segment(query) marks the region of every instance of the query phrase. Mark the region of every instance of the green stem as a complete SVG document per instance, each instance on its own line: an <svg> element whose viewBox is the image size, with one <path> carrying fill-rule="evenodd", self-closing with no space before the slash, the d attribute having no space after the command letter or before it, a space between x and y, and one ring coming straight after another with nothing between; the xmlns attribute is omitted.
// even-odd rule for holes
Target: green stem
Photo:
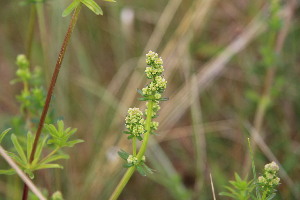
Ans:
<svg viewBox="0 0 300 200"><path fill-rule="evenodd" d="M145 124L146 133L145 133L142 145L137 155L138 162L140 162L145 153L149 138L151 130L151 125L153 110L153 101L149 101L147 111L146 126ZM133 174L135 170L135 167L133 166L128 169L119 183L115 190L111 196L109 200L116 200L119 196L123 190L126 185Z"/></svg>
<svg viewBox="0 0 300 200"><path fill-rule="evenodd" d="M133 149L133 156L136 156L136 137L133 137L132 143Z"/></svg>
<svg viewBox="0 0 300 200"><path fill-rule="evenodd" d="M135 166L131 167L126 171L126 172L121 180L115 190L111 196L109 200L116 200L119 196L123 190L126 185L133 174L135 170Z"/></svg>
<svg viewBox="0 0 300 200"><path fill-rule="evenodd" d="M146 132L143 139L143 142L139 151L137 155L138 162L140 162L145 153L147 146L151 130L151 125L153 110L153 101L149 101L147 111L146 125L145 126Z"/></svg>
<svg viewBox="0 0 300 200"><path fill-rule="evenodd" d="M57 152L60 148L58 147L57 146L54 150L41 160L40 163L42 163L46 160Z"/></svg>

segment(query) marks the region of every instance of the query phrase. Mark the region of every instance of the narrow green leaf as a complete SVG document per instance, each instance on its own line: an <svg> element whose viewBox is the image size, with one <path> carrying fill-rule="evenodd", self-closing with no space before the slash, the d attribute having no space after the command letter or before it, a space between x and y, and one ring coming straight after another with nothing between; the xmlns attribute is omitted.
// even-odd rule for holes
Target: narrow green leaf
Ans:
<svg viewBox="0 0 300 200"><path fill-rule="evenodd" d="M27 134L27 159L29 160L31 153L33 145L34 139L33 135L29 132Z"/></svg>
<svg viewBox="0 0 300 200"><path fill-rule="evenodd" d="M19 143L17 138L13 133L11 136L11 139L13 143L14 147L18 153L18 154L23 162L26 163L27 163L27 159L23 149Z"/></svg>
<svg viewBox="0 0 300 200"><path fill-rule="evenodd" d="M103 15L103 12L101 8L95 1L91 0L81 0L81 2L85 5L92 11L97 15Z"/></svg>
<svg viewBox="0 0 300 200"><path fill-rule="evenodd" d="M117 2L114 0L105 0L103 1L112 2Z"/></svg>
<svg viewBox="0 0 300 200"><path fill-rule="evenodd" d="M47 164L54 161L62 159L68 159L70 158L69 155L65 154L60 154L58 155L54 155L45 160L41 163L37 164L40 165Z"/></svg>
<svg viewBox="0 0 300 200"><path fill-rule="evenodd" d="M146 172L145 171L142 167L138 165L139 166L136 166L137 171L143 176L146 176Z"/></svg>
<svg viewBox="0 0 300 200"><path fill-rule="evenodd" d="M127 137L127 139L131 139L135 136L133 135L131 135Z"/></svg>
<svg viewBox="0 0 300 200"><path fill-rule="evenodd" d="M124 169L125 168L129 168L135 165L131 164L133 163L129 164L131 163L127 163L123 164Z"/></svg>
<svg viewBox="0 0 300 200"><path fill-rule="evenodd" d="M68 127L65 131L65 133L68 133L71 129L71 127Z"/></svg>
<svg viewBox="0 0 300 200"><path fill-rule="evenodd" d="M77 130L77 128L72 129L71 131L67 131L67 129L65 132L70 135L73 135Z"/></svg>
<svg viewBox="0 0 300 200"><path fill-rule="evenodd" d="M272 200L276 195L276 193L275 193L271 194L271 195L267 197L267 200Z"/></svg>
<svg viewBox="0 0 300 200"><path fill-rule="evenodd" d="M45 145L48 138L47 135L43 140L42 142L39 141L35 154L34 159L32 163L33 166L37 164L39 160L43 149Z"/></svg>
<svg viewBox="0 0 300 200"><path fill-rule="evenodd" d="M36 169L35 167L35 170L43 169L54 168L58 168L63 169L63 166L62 166L58 164L41 164L43 165L39 165Z"/></svg>
<svg viewBox="0 0 300 200"><path fill-rule="evenodd" d="M137 138L140 142L141 141L144 139L140 136L137 136Z"/></svg>
<svg viewBox="0 0 300 200"><path fill-rule="evenodd" d="M139 101L145 101L152 100L146 97L141 97L143 98L138 98Z"/></svg>
<svg viewBox="0 0 300 200"><path fill-rule="evenodd" d="M168 101L170 99L168 98L160 98L159 101Z"/></svg>
<svg viewBox="0 0 300 200"><path fill-rule="evenodd" d="M28 162L24 162L20 157L15 154L11 152L7 152L8 155L19 165L23 167L25 167L27 163Z"/></svg>
<svg viewBox="0 0 300 200"><path fill-rule="evenodd" d="M84 140L79 139L75 139L77 140L70 141L66 143L66 146L71 147L72 147L76 144L84 142Z"/></svg>
<svg viewBox="0 0 300 200"><path fill-rule="evenodd" d="M146 165L147 164L142 164L142 166L147 174L153 174L153 170Z"/></svg>
<svg viewBox="0 0 300 200"><path fill-rule="evenodd" d="M231 197L235 199L235 196L230 193L226 192L223 192L219 193L219 195Z"/></svg>
<svg viewBox="0 0 300 200"><path fill-rule="evenodd" d="M24 172L28 175L30 179L34 179L34 175L33 171L29 169L25 169Z"/></svg>
<svg viewBox="0 0 300 200"><path fill-rule="evenodd" d="M80 4L80 0L75 0L63 11L62 16L62 17L66 17L67 16Z"/></svg>
<svg viewBox="0 0 300 200"><path fill-rule="evenodd" d="M64 134L64 122L61 120L60 119L57 123L58 129L57 127L58 133L58 134L61 138Z"/></svg>
<svg viewBox="0 0 300 200"><path fill-rule="evenodd" d="M55 127L54 125L50 124L45 124L44 126L48 131L52 137L59 136L58 133L58 132Z"/></svg>
<svg viewBox="0 0 300 200"><path fill-rule="evenodd" d="M9 169L7 170L0 170L0 174L11 175L15 174L16 173L14 169Z"/></svg>
<svg viewBox="0 0 300 200"><path fill-rule="evenodd" d="M129 158L129 153L126 152L122 150L118 152L118 154L122 159L127 160L128 156Z"/></svg>
<svg viewBox="0 0 300 200"><path fill-rule="evenodd" d="M2 141L5 136L11 129L12 128L9 128L5 130L0 134L0 145Z"/></svg>

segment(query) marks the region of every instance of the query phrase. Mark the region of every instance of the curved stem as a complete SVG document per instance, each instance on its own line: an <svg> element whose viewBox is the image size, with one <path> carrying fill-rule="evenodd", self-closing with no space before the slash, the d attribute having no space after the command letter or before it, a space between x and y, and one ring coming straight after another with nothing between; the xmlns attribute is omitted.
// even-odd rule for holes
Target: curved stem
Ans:
<svg viewBox="0 0 300 200"><path fill-rule="evenodd" d="M43 109L40 119L37 131L35 137L29 162L31 163L34 159L34 154L35 154L38 143L39 138L41 134L42 130L49 107L51 100L52 95L54 90L57 79L61 66L66 50L73 31L77 21L80 10L82 5L80 3L77 8L75 10L70 23L66 34L59 54L54 71L52 77L50 85L48 90L47 95ZM28 188L26 184L24 184L23 195L22 200L27 200L28 194Z"/></svg>
<svg viewBox="0 0 300 200"><path fill-rule="evenodd" d="M151 123L153 111L153 101L149 101L148 105L146 123L145 127L146 129L146 133L145 133L142 145L137 155L138 162L140 162L142 158L145 153L149 138L149 137L151 130ZM116 200L119 196L123 190L126 185L133 174L136 168L137 167L133 166L128 169L119 183L115 190L111 196L109 200Z"/></svg>

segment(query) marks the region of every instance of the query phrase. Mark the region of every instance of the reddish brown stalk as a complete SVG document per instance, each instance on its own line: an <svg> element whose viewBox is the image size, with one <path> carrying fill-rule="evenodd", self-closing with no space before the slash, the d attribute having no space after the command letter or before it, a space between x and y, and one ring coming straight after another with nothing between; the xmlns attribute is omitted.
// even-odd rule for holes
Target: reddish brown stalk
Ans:
<svg viewBox="0 0 300 200"><path fill-rule="evenodd" d="M52 77L45 102L42 113L40 119L37 131L35 135L35 137L29 162L31 163L34 159L34 157L38 143L43 127L47 114L51 100L52 95L54 90L57 79L61 66L65 53L67 46L71 37L73 31L76 24L81 7L81 3L75 10L70 23L66 34L59 54L54 71ZM24 185L23 194L22 200L27 200L28 196L28 187L25 183Z"/></svg>

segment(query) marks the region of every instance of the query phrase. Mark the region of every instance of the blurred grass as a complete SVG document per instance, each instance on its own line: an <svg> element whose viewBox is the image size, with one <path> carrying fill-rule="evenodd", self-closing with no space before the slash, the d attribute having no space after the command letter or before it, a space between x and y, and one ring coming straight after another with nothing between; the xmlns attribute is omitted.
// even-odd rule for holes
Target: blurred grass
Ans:
<svg viewBox="0 0 300 200"><path fill-rule="evenodd" d="M158 119L161 123L159 135L152 142L151 148L148 153L150 164L157 172L147 180L136 173L119 199L187 199L191 196L195 199L212 199L209 173L212 174L216 194L223 190L222 185L232 178L235 171L242 174L244 158L248 155L247 140L250 131L245 130L245 124L252 124L257 104L251 97L251 92L260 95L262 91L265 71L260 64L261 58L259 49L266 44L265 18L257 18L258 13L265 13L264 4L259 1L246 1L231 0L227 1L209 0L131 1L112 3L99 2L104 10L104 16L97 17L83 9L66 55L58 82L53 103L53 108L58 116L62 116L68 125L79 129L77 136L87 141L71 151L71 159L66 162L64 170L41 172L36 181L39 186L50 189L50 193L60 189L67 199L107 199L123 172L115 148L128 149L128 143L122 134L124 117L129 106L138 106L136 88L141 88L146 81L143 77L144 55L149 49L158 51L164 59L168 84L167 95L171 99L164 103ZM299 138L300 95L299 90L299 8L294 6L294 14L279 59L271 103L266 112L261 130L264 134L263 140L282 165L293 182L289 187L284 181L279 188L279 199L297 199L294 191L300 187ZM18 106L14 98L21 87L8 84L13 79L16 67L14 63L17 54L26 52L26 36L29 22L30 6L18 6L19 1L1 2L0 23L0 110L1 128L8 127L10 117L18 114ZM41 27L37 21L34 31L32 54L32 66L39 65L45 68L45 85L54 66L56 56L69 20L60 16L68 2L49 1L45 3L37 16L38 21L45 17L45 27ZM0 177L0 199L19 199L20 183L17 177ZM262 169L269 157L258 148L255 154L256 169ZM1 158L0 167L6 166ZM283 7L293 1L287 1Z"/></svg>

